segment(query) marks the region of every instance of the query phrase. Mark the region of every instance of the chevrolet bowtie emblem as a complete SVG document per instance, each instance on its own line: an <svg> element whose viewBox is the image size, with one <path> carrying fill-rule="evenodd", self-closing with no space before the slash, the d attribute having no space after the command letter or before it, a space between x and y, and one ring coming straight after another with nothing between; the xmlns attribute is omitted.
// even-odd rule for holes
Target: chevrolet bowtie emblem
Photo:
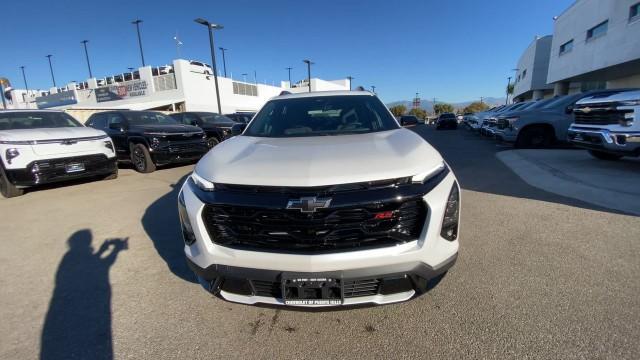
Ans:
<svg viewBox="0 0 640 360"><path fill-rule="evenodd" d="M586 107L581 109L582 112L587 113L591 112L592 109L590 107Z"/></svg>
<svg viewBox="0 0 640 360"><path fill-rule="evenodd" d="M332 199L330 198L304 197L302 197L299 199L289 200L286 208L288 209L299 210L304 213L312 213L321 208L325 208L329 207Z"/></svg>

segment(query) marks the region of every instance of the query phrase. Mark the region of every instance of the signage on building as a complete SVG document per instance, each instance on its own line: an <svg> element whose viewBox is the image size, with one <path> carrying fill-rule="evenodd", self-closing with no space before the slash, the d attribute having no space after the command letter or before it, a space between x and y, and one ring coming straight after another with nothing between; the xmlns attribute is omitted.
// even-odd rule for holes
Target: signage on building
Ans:
<svg viewBox="0 0 640 360"><path fill-rule="evenodd" d="M139 80L120 85L114 85L95 89L97 102L103 102L127 99L128 98L143 96L147 94L147 82L143 80Z"/></svg>
<svg viewBox="0 0 640 360"><path fill-rule="evenodd" d="M77 100L74 91L65 91L57 93L35 98L38 109L42 109L67 105L77 104Z"/></svg>

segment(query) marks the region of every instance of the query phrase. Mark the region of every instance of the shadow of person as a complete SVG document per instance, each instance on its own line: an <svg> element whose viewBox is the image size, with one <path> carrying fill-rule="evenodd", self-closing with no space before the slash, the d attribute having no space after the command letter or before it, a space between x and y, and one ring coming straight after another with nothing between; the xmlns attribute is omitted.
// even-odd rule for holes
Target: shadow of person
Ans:
<svg viewBox="0 0 640 360"><path fill-rule="evenodd" d="M158 254L164 261L171 272L182 280L197 283L195 276L186 263L184 253L184 244L178 214L177 204L179 192L182 184L189 175L185 175L174 184L171 185L172 190L159 198L155 201L146 209L142 219L142 224L145 231L151 240Z"/></svg>
<svg viewBox="0 0 640 360"><path fill-rule="evenodd" d="M93 235L89 229L76 231L68 240L69 249L60 262L56 275L55 286L41 335L41 344L40 359L113 359L111 320L111 288L109 278L109 270L116 260L118 253L128 248L128 239L106 239L95 253L91 245Z"/></svg>

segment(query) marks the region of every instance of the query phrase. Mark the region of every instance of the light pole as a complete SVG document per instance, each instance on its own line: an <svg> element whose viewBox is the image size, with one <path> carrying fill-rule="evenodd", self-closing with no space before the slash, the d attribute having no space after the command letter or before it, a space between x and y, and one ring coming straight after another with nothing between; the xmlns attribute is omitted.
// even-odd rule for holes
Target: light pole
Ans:
<svg viewBox="0 0 640 360"><path fill-rule="evenodd" d="M509 89L511 85L510 81L512 77L510 75L508 78L508 84L506 90L506 98L505 105L509 104L508 103L509 97Z"/></svg>
<svg viewBox="0 0 640 360"><path fill-rule="evenodd" d="M219 50L221 50L222 54L223 63L224 77L227 77L226 62L225 55L225 51L229 50L227 48L219 47Z"/></svg>
<svg viewBox="0 0 640 360"><path fill-rule="evenodd" d="M25 66L20 66L23 78L24 83L25 85L25 89L27 93L27 96L29 91L27 82L25 72Z"/></svg>
<svg viewBox="0 0 640 360"><path fill-rule="evenodd" d="M89 78L93 78L88 53L87 46L88 40L84 40L80 42L84 45L84 49L87 63L89 74Z"/></svg>
<svg viewBox="0 0 640 360"><path fill-rule="evenodd" d="M372 85L371 87L372 91L372 93L376 94L375 93L375 90L376 86Z"/></svg>
<svg viewBox="0 0 640 360"><path fill-rule="evenodd" d="M289 87L290 88L292 87L291 80L291 73L292 67L288 67L286 68L288 71Z"/></svg>
<svg viewBox="0 0 640 360"><path fill-rule="evenodd" d="M349 91L351 91L352 87L352 80L355 79L355 78L351 76L347 76L347 78L349 81Z"/></svg>
<svg viewBox="0 0 640 360"><path fill-rule="evenodd" d="M54 88L55 87L57 87L56 84L53 70L52 66L51 57L54 56L50 54L46 56L48 59L50 70L51 75Z"/></svg>
<svg viewBox="0 0 640 360"><path fill-rule="evenodd" d="M314 64L314 63L307 59L303 60L303 62L307 64L308 74L308 80L309 92L311 92L312 91L311 86L311 65Z"/></svg>
<svg viewBox="0 0 640 360"><path fill-rule="evenodd" d="M0 78L0 98L2 98L2 101L3 109L7 109L7 106L4 94L4 83L7 82L9 82L4 78Z"/></svg>
<svg viewBox="0 0 640 360"><path fill-rule="evenodd" d="M135 19L137 20L132 21L132 25L133 23L136 27L137 35L139 46L141 56L142 64L143 68L145 66L145 62L144 57L142 44L140 32L140 23L144 22L143 21L139 19Z"/></svg>
<svg viewBox="0 0 640 360"><path fill-rule="evenodd" d="M210 22L202 18L198 18L194 20L195 22L205 26L208 28L209 39L210 45L210 51L211 53L214 78L216 93L218 108L218 113L222 115L221 106L218 82L216 61L215 56L215 50L213 34L214 29L218 30L223 29L222 25L210 23Z"/></svg>

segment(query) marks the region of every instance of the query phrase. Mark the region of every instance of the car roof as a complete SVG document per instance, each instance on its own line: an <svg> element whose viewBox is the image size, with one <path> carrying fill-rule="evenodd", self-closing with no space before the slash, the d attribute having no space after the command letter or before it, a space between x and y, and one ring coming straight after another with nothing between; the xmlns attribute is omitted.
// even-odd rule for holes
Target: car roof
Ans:
<svg viewBox="0 0 640 360"><path fill-rule="evenodd" d="M316 97L339 96L374 96L374 94L368 91L357 91L341 90L339 91L317 91L307 92L292 94L287 94L274 97L273 99L282 99L305 98Z"/></svg>
<svg viewBox="0 0 640 360"><path fill-rule="evenodd" d="M58 110L40 109L2 109L4 110L0 110L0 113L20 112L42 112L59 113L63 112L62 110Z"/></svg>

